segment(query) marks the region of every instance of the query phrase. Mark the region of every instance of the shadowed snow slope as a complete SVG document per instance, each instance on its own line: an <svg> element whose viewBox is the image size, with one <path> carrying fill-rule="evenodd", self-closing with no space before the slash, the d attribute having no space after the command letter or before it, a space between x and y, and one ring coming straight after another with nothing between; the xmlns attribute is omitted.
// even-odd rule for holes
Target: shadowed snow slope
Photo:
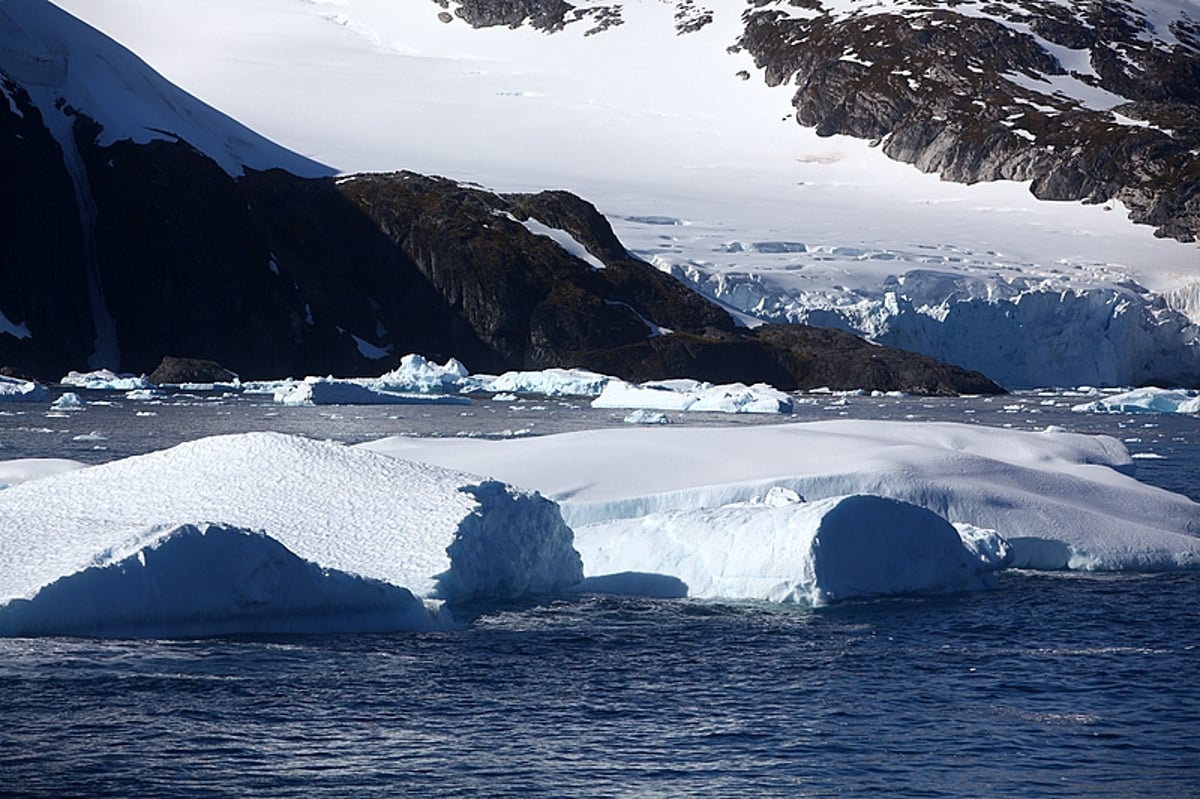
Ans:
<svg viewBox="0 0 1200 799"><path fill-rule="evenodd" d="M899 499L927 508L953 523L994 530L1011 543L1016 565L1043 568L1113 569L1162 569L1200 566L1200 505L1182 496L1145 485L1128 475L1133 463L1123 445L1114 439L1057 432L1032 433L951 423L932 424L841 420L745 428L673 428L592 431L510 441L387 439L367 446L402 457L468 470L539 490L560 502L563 514L583 543L592 527L662 512L716 508L765 496L774 485L790 489L811 500L854 494L870 494Z"/></svg>
<svg viewBox="0 0 1200 799"><path fill-rule="evenodd" d="M214 525L185 525L153 537L134 553L108 553L93 566L66 576L41 589L32 600L18 599L0 607L0 635L80 635L114 637L175 637L241 634L303 634L424 630L438 627L441 620L407 589L317 566L301 559L265 534Z"/></svg>
<svg viewBox="0 0 1200 799"><path fill-rule="evenodd" d="M1004 565L1004 557L984 558L967 549L953 526L932 512L897 500L862 495L783 504L745 503L718 508L667 512L583 528L578 539L589 572L602 573L654 567L687 583L689 595L710 598L757 599L817 606L838 600L894 594L929 593L974 590L991 586L991 572Z"/></svg>
<svg viewBox="0 0 1200 799"><path fill-rule="evenodd" d="M214 159L231 175L240 176L246 167L260 170L277 167L305 176L329 175L330 169L289 151L212 108L159 76L131 51L101 36L72 16L49 3L26 1L0 5L0 37L3 41L3 73L26 87L48 126L67 152L74 152L73 116L80 110L104 127L99 139L102 145L121 140L143 143L153 140L184 141Z"/></svg>
<svg viewBox="0 0 1200 799"><path fill-rule="evenodd" d="M169 449L18 485L0 492L0 600L31 597L42 586L101 562L113 562L161 538L161 530L206 521L264 531L301 559L334 569L408 588L419 596L458 600L554 591L574 585L582 576L579 557L555 504L543 498L465 474L389 458L337 444L272 433L255 433L202 439Z"/></svg>

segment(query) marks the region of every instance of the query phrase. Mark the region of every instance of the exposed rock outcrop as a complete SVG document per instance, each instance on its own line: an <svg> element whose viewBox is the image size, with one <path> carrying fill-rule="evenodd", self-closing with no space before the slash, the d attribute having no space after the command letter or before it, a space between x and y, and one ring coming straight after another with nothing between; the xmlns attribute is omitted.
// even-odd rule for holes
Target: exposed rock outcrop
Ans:
<svg viewBox="0 0 1200 799"><path fill-rule="evenodd" d="M1200 17L1164 9L1165 21L1137 4L1111 0L1068 5L1048 0L924 0L887 8L868 2L835 5L817 0L746 0L743 13L744 33L730 48L751 53L769 85L796 85L794 100L797 121L826 135L843 134L879 142L886 155L963 184L1002 179L1031 182L1032 193L1043 200L1123 201L1135 221L1154 226L1159 234L1190 242L1200 236ZM623 23L620 5L573 4L558 0L440 0L440 4L474 27L530 25L551 33L579 20L602 20L589 34ZM675 0L677 32L686 33L711 23L713 12L690 0Z"/></svg>
<svg viewBox="0 0 1200 799"><path fill-rule="evenodd" d="M928 0L901 14L869 8L838 12L816 0L797 0L791 4L754 0L740 44L752 54L770 84L795 84L796 120L824 134L844 134L881 142L885 154L954 181L968 183L1000 179L1030 181L1033 194L1045 200L1123 201L1136 221L1155 226L1160 234L1191 242L1200 232L1200 29L1183 17L1160 32L1134 7L1110 0L1068 7L1057 3L941 3Z"/></svg>

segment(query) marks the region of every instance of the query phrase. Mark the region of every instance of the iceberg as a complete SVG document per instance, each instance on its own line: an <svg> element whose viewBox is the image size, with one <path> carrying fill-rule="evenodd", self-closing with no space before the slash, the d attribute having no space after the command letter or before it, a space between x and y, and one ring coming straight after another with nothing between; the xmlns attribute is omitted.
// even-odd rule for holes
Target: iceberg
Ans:
<svg viewBox="0 0 1200 799"><path fill-rule="evenodd" d="M839 420L756 426L688 428L674 425L578 432L504 441L389 438L362 446L414 460L486 474L513 484L536 489L560 503L563 516L581 542L601 533L603 527L662 513L710 510L765 497L773 488L788 489L811 500L861 494L889 497L928 509L964 530L986 531L963 537L965 545L993 535L1009 543L1013 566L1045 569L1142 570L1200 568L1200 505L1186 497L1140 483L1132 475L1135 463L1122 443L1111 437L1073 434L1054 430L1031 432L964 424ZM749 506L728 513L768 518ZM664 571L660 563L644 563L637 571ZM584 558L589 577L598 565Z"/></svg>
<svg viewBox="0 0 1200 799"><path fill-rule="evenodd" d="M280 404L290 406L340 405L449 404L469 404L469 400L458 396L393 391L374 381L365 380L309 377L302 382L282 384L273 390L274 401Z"/></svg>
<svg viewBox="0 0 1200 799"><path fill-rule="evenodd" d="M493 393L530 394L559 397L567 396L590 397L598 396L609 382L616 378L577 367L573 369L549 368L536 371L511 371L498 375L473 375L467 382L467 390Z"/></svg>
<svg viewBox="0 0 1200 799"><path fill-rule="evenodd" d="M746 385L739 383L717 385L691 380L654 381L634 385L614 379L604 385L602 392L592 403L593 408L636 409L655 411L677 411L774 414L791 412L793 406L792 399L785 393L765 384Z"/></svg>
<svg viewBox="0 0 1200 799"><path fill-rule="evenodd" d="M162 530L207 529L203 523L264 533L297 558L327 569L407 589L420 599L453 602L560 592L582 580L582 565L556 504L536 494L459 472L401 460L338 444L273 433L253 433L205 438L168 449L30 481L0 491L0 552L0 603L32 599L47 586L96 566L115 564L161 541ZM229 536L186 532L189 543L170 543L170 551L217 545ZM213 571L213 591L227 591L228 573ZM267 545L257 540L228 545L258 553ZM99 577L71 585L101 585Z"/></svg>
<svg viewBox="0 0 1200 799"><path fill-rule="evenodd" d="M45 400L49 393L46 387L35 381L19 379L0 375L0 401L37 402Z"/></svg>
<svg viewBox="0 0 1200 799"><path fill-rule="evenodd" d="M71 371L59 381L61 385L84 389L126 391L151 389L155 386L144 376L137 376L125 374L119 374L107 369L102 369L88 372Z"/></svg>
<svg viewBox="0 0 1200 799"><path fill-rule="evenodd" d="M407 589L308 563L267 535L233 527L204 524L151 532L132 553L105 553L96 564L63 577L40 589L32 599L18 599L0 606L0 636L57 635L108 637L182 637L249 634L295 634L384 632L433 629L453 624L449 616L427 606Z"/></svg>
<svg viewBox="0 0 1200 799"><path fill-rule="evenodd" d="M1073 406L1072 411L1084 413L1153 413L1176 414L1200 414L1200 392L1179 389L1173 390L1149 387L1134 390Z"/></svg>
<svg viewBox="0 0 1200 799"><path fill-rule="evenodd" d="M456 359L450 357L445 364L440 365L417 354L408 354L403 357L397 368L380 376L376 382L383 390L426 393L457 392L469 373L466 367Z"/></svg>
<svg viewBox="0 0 1200 799"><path fill-rule="evenodd" d="M842 600L900 594L931 594L984 589L993 586L993 572L1007 564L1006 549L986 558L966 546L953 526L932 512L897 500L862 495L830 498L810 503L739 503L718 507L664 512L580 528L576 541L590 572L645 569L653 565L686 584L690 596L780 602L816 607Z"/></svg>

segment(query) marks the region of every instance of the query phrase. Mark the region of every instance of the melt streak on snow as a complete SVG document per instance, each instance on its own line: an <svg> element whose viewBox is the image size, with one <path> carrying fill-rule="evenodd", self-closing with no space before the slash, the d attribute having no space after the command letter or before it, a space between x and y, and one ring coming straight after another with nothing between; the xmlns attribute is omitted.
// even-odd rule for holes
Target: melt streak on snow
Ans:
<svg viewBox="0 0 1200 799"><path fill-rule="evenodd" d="M595 547L609 536L609 525L626 525L651 514L694 512L765 498L773 488L793 491L809 500L865 493L919 505L966 529L965 539L977 538L969 529L994 530L1012 546L1015 565L1037 568L1115 569L1164 569L1200 566L1200 506L1184 497L1139 483L1129 475L1133 463L1123 445L1113 438L1053 432L1033 433L951 423L921 424L900 422L836 420L745 428L670 428L590 431L508 441L446 440L391 438L365 446L402 457L488 475L540 491L559 502L589 572L597 561Z"/></svg>
<svg viewBox="0 0 1200 799"><path fill-rule="evenodd" d="M1127 385L1175 374L1200 374L1194 296L1200 253L1196 246L1155 239L1150 228L1130 225L1120 207L1037 202L1021 184L952 185L895 162L858 140L818 137L792 119L791 87L766 88L748 55L725 52L740 34L739 3L714 8L714 23L678 37L671 3L625 3L623 24L587 38L579 24L551 36L531 29L471 29L461 21L441 23L431 2L263 0L155 3L150 0L59 0L63 6L135 50L168 78L284 145L348 172L409 169L469 180L500 190L570 189L598 204L630 250L739 310L761 317L847 327L981 371L1010 388L1037 385ZM1179 14L1177 5L1159 4L1148 9L1156 25Z"/></svg>

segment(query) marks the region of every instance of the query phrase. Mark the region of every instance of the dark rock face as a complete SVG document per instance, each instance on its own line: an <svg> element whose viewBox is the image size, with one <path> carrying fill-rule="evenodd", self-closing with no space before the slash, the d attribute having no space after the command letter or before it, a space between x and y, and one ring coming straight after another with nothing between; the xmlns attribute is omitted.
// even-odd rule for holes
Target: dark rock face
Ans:
<svg viewBox="0 0 1200 799"><path fill-rule="evenodd" d="M165 356L160 364L147 378L152 383L159 385L191 383L214 383L231 382L238 378L235 374L214 361L202 359Z"/></svg>
<svg viewBox="0 0 1200 799"><path fill-rule="evenodd" d="M1176 23L1157 47L1150 39L1154 26L1133 7L1111 0L1068 7L1055 3L992 3L960 13L950 4L927 1L924 9L904 14L863 12L833 14L817 0L794 0L792 5L806 9L810 18L794 18L767 0L753 0L739 45L752 54L772 85L795 83L796 120L822 134L845 134L881 142L885 154L954 181L968 183L995 179L1030 180L1034 195L1047 200L1123 201L1136 221L1155 226L1159 234L1190 242L1200 235L1200 36L1195 25ZM1116 97L1114 111L1090 109L1056 92L1052 80L1066 79ZM1088 71L1069 71L1034 35L1091 64Z"/></svg>
<svg viewBox="0 0 1200 799"><path fill-rule="evenodd" d="M0 312L12 325L20 325L26 320L40 319L37 334L20 340L9 334L0 333L0 361L22 373L42 373L46 368L56 371L55 378L66 373L66 366L84 364L93 346L79 213L72 183L58 145L43 124L41 114L22 88L0 76L7 102L0 96L0 174L4 175L0 190Z"/></svg>
<svg viewBox="0 0 1200 799"><path fill-rule="evenodd" d="M455 15L474 27L488 27L505 26L514 28L526 25L551 33L559 31L568 25L581 22L589 26L584 35L593 35L624 23L621 2L575 4L559 0L434 0L444 8L450 8L453 2ZM713 22L713 12L694 0L660 0L675 5L675 27L678 34L690 33Z"/></svg>

